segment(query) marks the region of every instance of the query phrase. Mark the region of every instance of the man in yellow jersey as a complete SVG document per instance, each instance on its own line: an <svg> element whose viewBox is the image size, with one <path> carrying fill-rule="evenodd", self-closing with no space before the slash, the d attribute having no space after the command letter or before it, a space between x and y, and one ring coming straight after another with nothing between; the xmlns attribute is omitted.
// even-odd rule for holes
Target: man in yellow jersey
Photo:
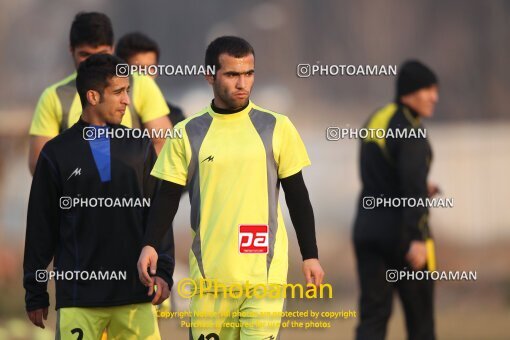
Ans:
<svg viewBox="0 0 510 340"><path fill-rule="evenodd" d="M434 270L433 246L428 223L428 207L382 206L376 205L376 200L425 199L436 194L439 188L426 183L432 159L432 151L426 135L419 133L425 131L421 119L432 117L438 98L438 81L434 73L420 61L412 60L406 62L400 67L395 101L376 111L369 119L365 128L385 131L383 136L364 138L361 143L360 170L363 185L353 235L361 291L360 302L360 322L355 336L359 340L381 340L385 338L387 323L391 314L394 290L398 291L404 310L409 340L435 340L433 310L433 280L423 280L397 279L401 272L417 270Z"/></svg>
<svg viewBox="0 0 510 340"><path fill-rule="evenodd" d="M29 166L32 175L41 150L45 143L77 122L82 111L82 107L76 89L76 72L63 80L45 89L40 98L33 117L29 133L30 137ZM122 121L123 126L152 129L166 129L171 128L171 124L167 116L169 109L161 92L154 80L147 76L132 74L131 103ZM70 51L76 67L91 55L101 53L111 54L113 50L113 31L110 19L104 14L95 12L83 13L77 13L71 26L70 35ZM161 149L164 143L164 139L154 138L153 143L157 153Z"/></svg>
<svg viewBox="0 0 510 340"><path fill-rule="evenodd" d="M288 246L287 235L278 201L280 182L285 192L285 198L298 240L303 260L303 271L307 284L319 286L323 280L324 274L318 259L313 212L301 170L310 163L305 147L296 129L286 116L261 108L249 100L254 81L255 59L253 47L244 39L228 36L218 38L208 45L205 60L206 66L215 66L215 73L205 77L213 89L214 99L205 109L176 125L176 129L182 129L183 139L167 139L151 174L164 180L149 213L145 242L138 263L139 276L144 284L150 285L156 272L157 256L155 249L177 211L181 192L185 185L189 187L191 206L191 223L193 239L190 255L190 275L196 287L200 288L191 299L191 321L190 338L195 339L276 339L279 331L280 316L272 318L261 327L260 313L280 314L285 309L283 296L272 297L262 294L265 287L281 287L286 283L288 267ZM211 317L201 318L198 312Z"/></svg>

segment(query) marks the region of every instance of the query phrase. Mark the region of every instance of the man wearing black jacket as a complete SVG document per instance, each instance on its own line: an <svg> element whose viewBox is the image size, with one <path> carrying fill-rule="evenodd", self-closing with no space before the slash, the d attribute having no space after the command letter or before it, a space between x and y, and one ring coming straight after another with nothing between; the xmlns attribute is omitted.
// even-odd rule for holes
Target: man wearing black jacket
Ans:
<svg viewBox="0 0 510 340"><path fill-rule="evenodd" d="M427 246L431 239L428 223L428 209L424 207L376 207L373 199L426 199L429 195L433 195L437 189L433 189L429 192L427 180L432 157L431 149L425 133L420 119L432 116L438 97L437 78L431 70L418 61L408 61L401 66L398 77L396 101L376 111L370 118L364 128L385 130L384 138L381 133L377 138L371 137L363 139L361 144L360 167L363 186L353 236L361 289L360 306L361 319L357 330L356 339L384 340L388 320L392 310L393 289L396 288L403 303L409 340L434 339L433 300L433 288L432 281L399 280L395 284L393 278L387 276L387 270L424 270L431 255L432 248ZM400 138L397 130L401 131Z"/></svg>
<svg viewBox="0 0 510 340"><path fill-rule="evenodd" d="M79 121L73 126L47 143L41 152L33 179L29 200L24 262L24 286L26 290L26 308L29 318L36 325L44 329L43 319L47 318L49 302L47 287L48 278L56 280L57 335L62 339L98 339L106 327L110 337L126 339L160 339L155 310L151 303L158 304L168 297L172 282L174 260L170 254L173 245L163 244L164 249L171 250L159 254L158 269L148 293L138 279L136 264L142 243L149 205L160 182L149 174L157 156L149 138L134 138L136 134L128 134L131 130L119 124L129 103L129 78L116 77L116 65L124 63L118 58L104 53L90 57L79 65L76 86L84 109ZM54 264L53 271L45 271L52 259Z"/></svg>

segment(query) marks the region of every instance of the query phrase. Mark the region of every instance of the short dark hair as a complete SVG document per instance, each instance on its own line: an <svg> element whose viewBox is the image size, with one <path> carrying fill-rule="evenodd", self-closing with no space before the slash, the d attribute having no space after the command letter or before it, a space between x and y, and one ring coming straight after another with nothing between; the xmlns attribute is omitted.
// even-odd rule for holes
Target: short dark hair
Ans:
<svg viewBox="0 0 510 340"><path fill-rule="evenodd" d="M117 43L115 50L115 54L119 57L127 62L130 58L139 53L150 52L155 52L157 61L159 61L160 51L158 44L152 39L146 35L142 33L138 32L132 32L134 33L129 33L121 37Z"/></svg>
<svg viewBox="0 0 510 340"><path fill-rule="evenodd" d="M208 45L205 56L205 66L214 66L216 71L220 69L221 65L219 63L219 56L224 53L234 57L239 58L252 54L255 56L254 48L244 39L239 37L231 36L223 36L218 38L217 38Z"/></svg>
<svg viewBox="0 0 510 340"><path fill-rule="evenodd" d="M121 59L115 56L107 54L96 54L91 56L81 63L78 68L76 82L77 91L80 97L82 108L84 108L88 105L87 96L86 97L87 91L92 90L98 91L102 96L105 88L109 85L109 80L113 77L117 75L116 72L117 65L125 63Z"/></svg>
<svg viewBox="0 0 510 340"><path fill-rule="evenodd" d="M81 45L90 45L95 47L103 45L113 46L114 35L111 22L108 16L102 13L94 12L80 12L75 17L72 23L70 33L70 47L73 49Z"/></svg>

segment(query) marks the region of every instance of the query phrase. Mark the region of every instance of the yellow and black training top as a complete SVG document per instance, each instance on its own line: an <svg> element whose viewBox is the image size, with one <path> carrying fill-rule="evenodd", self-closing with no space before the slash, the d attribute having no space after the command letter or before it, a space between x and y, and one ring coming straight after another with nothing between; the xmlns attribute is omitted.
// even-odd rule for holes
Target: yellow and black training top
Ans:
<svg viewBox="0 0 510 340"><path fill-rule="evenodd" d="M216 113L210 106L195 115L176 125L176 129L182 129L183 139L168 139L152 171L152 175L169 182L189 186L191 205L191 227L193 231L193 241L190 253L190 274L193 279L211 279L228 286L248 281L252 284L286 283L288 263L288 248L287 235L278 200L280 180L297 174L310 163L305 147L295 127L286 116L262 108L250 102L247 107L238 112L227 114Z"/></svg>
<svg viewBox="0 0 510 340"><path fill-rule="evenodd" d="M78 121L82 111L82 107L78 93L76 89L76 79L77 73L75 72L62 80L50 86L44 90L37 104L31 124L29 132L30 135L49 137L52 138L68 128ZM140 128L142 124L161 117L167 115L170 111L162 93L158 86L153 79L147 76L136 74L131 75L130 105L126 109L126 113L123 118L121 124L128 127Z"/></svg>
<svg viewBox="0 0 510 340"><path fill-rule="evenodd" d="M426 131L419 118L418 114L408 107L400 103L391 103L377 110L369 119L364 127L373 131L380 130L386 133L372 133L362 140L360 156L360 170L363 187L358 210L359 214L373 214L373 211L364 209L362 205L362 197L407 198L426 199L428 196L427 179L432 159L432 151L426 135ZM390 210L399 215L400 223L409 240L425 240L430 237L428 225L428 209L424 207L406 207ZM369 223L374 224L374 229L357 225L354 232L359 237L363 237L360 231L364 229L366 234L384 234L388 232L380 218ZM387 226L393 230L397 225Z"/></svg>

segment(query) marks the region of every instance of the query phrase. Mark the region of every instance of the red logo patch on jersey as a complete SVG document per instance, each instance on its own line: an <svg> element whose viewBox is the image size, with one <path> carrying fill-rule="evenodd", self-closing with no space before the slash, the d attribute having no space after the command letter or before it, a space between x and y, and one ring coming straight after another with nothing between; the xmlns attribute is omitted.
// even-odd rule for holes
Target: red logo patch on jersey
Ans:
<svg viewBox="0 0 510 340"><path fill-rule="evenodd" d="M239 225L239 252L243 254L267 254L269 247L269 237L268 232L269 230L268 225Z"/></svg>

